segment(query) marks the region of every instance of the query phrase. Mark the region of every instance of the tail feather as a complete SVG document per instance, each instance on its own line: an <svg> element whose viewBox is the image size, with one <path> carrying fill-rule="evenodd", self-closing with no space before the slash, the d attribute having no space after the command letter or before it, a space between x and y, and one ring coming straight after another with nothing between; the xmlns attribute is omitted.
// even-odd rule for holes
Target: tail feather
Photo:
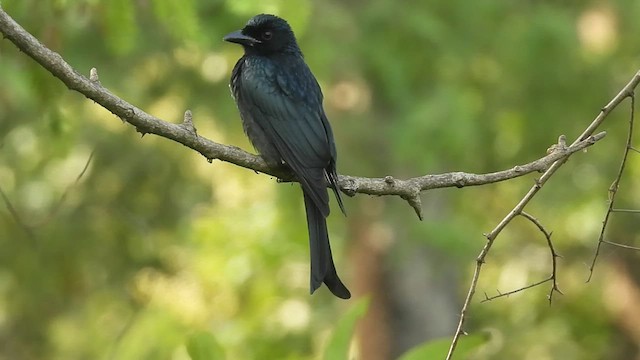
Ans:
<svg viewBox="0 0 640 360"><path fill-rule="evenodd" d="M331 292L336 296L343 299L348 299L352 296L349 291L339 278L333 260L328 235L326 223L326 218L314 203L311 197L303 190L309 234L311 265L310 292L313 293L324 282Z"/></svg>
<svg viewBox="0 0 640 360"><path fill-rule="evenodd" d="M326 177L329 184L334 193L339 206L343 214L346 216L346 211L343 203L342 200L338 186L338 182L337 175L334 170L334 171L330 172L326 172Z"/></svg>

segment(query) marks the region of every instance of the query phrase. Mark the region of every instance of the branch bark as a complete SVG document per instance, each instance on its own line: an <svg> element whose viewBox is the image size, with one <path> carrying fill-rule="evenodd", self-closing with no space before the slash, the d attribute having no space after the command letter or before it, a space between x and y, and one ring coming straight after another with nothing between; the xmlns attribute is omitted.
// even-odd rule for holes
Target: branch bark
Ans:
<svg viewBox="0 0 640 360"><path fill-rule="evenodd" d="M564 134L545 156L530 162L500 171L482 174L455 172L421 176L402 180L389 176L378 178L369 178L344 175L339 175L339 186L344 193L350 196L359 194L400 196L408 202L422 220L420 192L437 188L475 186L499 182L523 176L535 172L543 173L519 203L486 235L487 241L476 260L476 266L466 298L461 310L459 322L446 358L452 357L461 336L465 333L463 329L469 307L475 293L482 266L497 236L518 215L524 216L537 225L547 238L553 262L552 274L550 278L516 291L522 290L549 281L554 281L549 297L557 290L555 260L557 256L550 240L550 235L534 218L523 211L526 206L555 172L568 160L571 155L592 145L605 136L605 132L593 134L610 112L626 98L632 96L635 88L640 82L640 71L631 80L601 111L593 121L573 143L567 146ZM69 88L84 95L134 127L142 134L151 133L175 141L200 153L210 162L216 159L259 172L271 175L287 181L295 181L292 175L280 169L271 168L258 156L249 153L237 147L218 143L198 135L193 124L191 111L186 110L183 123L177 124L164 121L147 113L112 93L100 83L97 70L92 68L88 78L74 69L58 54L47 48L11 18L0 6L0 33ZM612 200L608 212L625 211L634 212L638 210L614 209ZM626 151L640 152L628 142ZM599 244L606 243L621 246L601 239Z"/></svg>
<svg viewBox="0 0 640 360"><path fill-rule="evenodd" d="M508 224L517 216L522 214L525 207L542 188L545 184L561 166L565 164L569 156L565 156L553 163L541 176L518 203L496 226L491 232L485 235L487 240L476 260L476 264L467 295L461 310L457 328L447 355L446 360L450 360L454 353L460 337L466 333L463 329L470 304L475 294L481 270L486 258L496 239ZM572 143L570 147L576 146L587 139L593 138L593 134L596 130L613 110L628 97L634 98L634 91L640 82L640 70L633 77L605 107L603 107L597 116L574 142ZM560 138L559 145L561 148L565 140ZM598 244L598 249L602 242Z"/></svg>
<svg viewBox="0 0 640 360"><path fill-rule="evenodd" d="M227 162L249 169L274 176L287 181L295 181L292 175L279 169L270 168L260 157L249 153L237 147L218 143L198 135L191 121L191 113L185 113L185 121L181 124L170 123L153 116L115 95L101 85L96 69L91 69L89 78L76 71L58 54L46 47L11 18L0 6L0 32L16 46L62 82L70 89L78 92L105 108L124 121L136 127L137 131L143 134L154 134L175 141L200 153L210 162L215 159ZM369 178L343 175L339 175L339 185L342 191L350 197L358 193L373 195L390 195L399 196L407 201L421 220L422 216L420 192L437 188L475 186L498 182L520 177L533 172L542 172L561 159L566 159L572 154L589 146L604 137L603 133L593 137L586 137L569 147L556 147L555 151L534 161L501 171L483 174L456 172L422 176L403 180L388 176L380 178Z"/></svg>

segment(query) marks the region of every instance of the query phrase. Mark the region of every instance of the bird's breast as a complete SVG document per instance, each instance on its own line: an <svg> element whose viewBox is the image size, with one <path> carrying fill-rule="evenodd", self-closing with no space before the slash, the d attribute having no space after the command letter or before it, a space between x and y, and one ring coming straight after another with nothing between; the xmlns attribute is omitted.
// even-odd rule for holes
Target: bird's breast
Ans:
<svg viewBox="0 0 640 360"><path fill-rule="evenodd" d="M260 57L247 57L244 62L242 72L243 80L254 81L263 81L272 82L276 77L276 70L275 66L268 58Z"/></svg>
<svg viewBox="0 0 640 360"><path fill-rule="evenodd" d="M270 166L277 166L282 163L282 158L273 141L268 135L263 128L265 121L268 121L266 117L267 112L261 101L255 102L259 98L265 99L269 94L273 92L273 85L276 77L273 66L267 62L250 57L245 57L235 66L230 85L239 109L244 130L253 145L256 149Z"/></svg>

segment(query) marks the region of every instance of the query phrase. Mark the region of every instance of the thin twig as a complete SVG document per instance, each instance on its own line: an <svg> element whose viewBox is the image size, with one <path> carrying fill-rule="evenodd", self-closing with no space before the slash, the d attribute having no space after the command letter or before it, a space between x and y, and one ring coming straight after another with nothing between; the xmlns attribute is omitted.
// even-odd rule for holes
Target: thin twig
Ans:
<svg viewBox="0 0 640 360"><path fill-rule="evenodd" d="M133 326L140 318L142 307L136 306L133 313L129 317L123 327L116 336L109 352L108 359L116 359L121 345L127 334Z"/></svg>
<svg viewBox="0 0 640 360"><path fill-rule="evenodd" d="M607 240L602 240L602 242L610 245L614 246L631 250L640 251L640 247L638 247L627 245L609 241Z"/></svg>
<svg viewBox="0 0 640 360"><path fill-rule="evenodd" d="M77 175L75 181L71 184L66 187L63 193L60 197L57 203L53 206L51 211L40 221L36 224L31 224L35 228L46 225L50 221L54 218L64 203L71 189L77 185L88 169L91 162L93 158L95 150L90 153L90 154L81 172Z"/></svg>
<svg viewBox="0 0 640 360"><path fill-rule="evenodd" d="M498 295L492 296L488 296L485 292L485 297L481 302L483 303L489 301L490 301L503 297L509 297L509 296L514 294L543 284L552 280L553 278L550 276L545 279L514 290L506 292L498 292Z"/></svg>
<svg viewBox="0 0 640 360"><path fill-rule="evenodd" d="M597 244L591 264L589 268L589 275L586 282L590 281L593 275L593 271L595 267L600 251L602 244L607 243L604 238L606 229L609 222L610 217L613 212L616 196L618 192L619 186L627 161L628 156L630 151L633 138L633 131L635 108L635 93L631 90L628 91L626 96L630 98L630 114L627 139L624 152L617 175L615 179L609 188L609 205L603 221Z"/></svg>
<svg viewBox="0 0 640 360"><path fill-rule="evenodd" d="M9 212L18 226L22 229L25 234L31 241L35 241L35 234L30 226L23 221L17 209L13 205L9 198L0 186L0 197L2 197L3 201Z"/></svg>
<svg viewBox="0 0 640 360"><path fill-rule="evenodd" d="M464 327L468 310L476 290L480 273L486 257L492 246L496 238L505 227L518 215L522 212L524 208L538 192L546 182L568 159L570 155L567 155L554 162L544 173L515 207L502 220L490 233L485 235L487 241L477 258L474 273L472 277L468 292L462 307L458 324L449 349L446 359L450 360L452 357L461 335L465 334ZM634 90L640 82L640 71L638 71L619 93L605 106L587 128L583 132L572 144L572 146L581 142L590 137L606 118L612 110L616 108L624 99L632 94Z"/></svg>
<svg viewBox="0 0 640 360"><path fill-rule="evenodd" d="M611 212L624 213L640 213L640 209L611 209Z"/></svg>
<svg viewBox="0 0 640 360"><path fill-rule="evenodd" d="M550 280L552 280L552 286L549 292L548 297L549 304L553 303L552 302L554 291L562 295L563 294L558 285L557 280L557 260L560 256L556 251L551 238L552 232L547 231L545 227L534 217L526 212L522 211L520 215L525 217L537 226L540 231L544 234L550 252L552 265L552 272L550 276Z"/></svg>
<svg viewBox="0 0 640 360"><path fill-rule="evenodd" d="M470 303L475 293L482 265L496 238L515 216L520 215L525 207L554 173L565 163L572 154L591 145L605 136L604 132L591 136L606 117L625 97L629 96L640 80L639 71L622 91L605 106L596 118L570 146L554 148L551 154L530 163L503 171L487 174L474 174L459 172L418 177L406 180L399 180L387 177L375 178L368 178L349 176L339 176L339 185L342 191L351 196L360 193L374 195L397 195L408 201L420 217L419 198L420 192L429 189L480 185L502 181L522 176L535 171L545 171L530 190L505 218L486 236L487 241L476 260L476 265L468 293L462 308L458 326L446 359L451 359L460 336L464 334L463 328ZM135 127L142 134L150 133L178 142L200 153L210 161L216 159L232 163L242 167L288 180L295 180L280 170L271 168L260 158L234 146L219 144L194 133L189 127L160 120L116 96L101 85L94 70L90 78L83 76L69 65L61 56L45 47L4 12L0 5L0 32L20 49L59 79L69 88L79 92Z"/></svg>
<svg viewBox="0 0 640 360"><path fill-rule="evenodd" d="M553 232L548 231L540 222L537 218L526 212L522 211L519 215L526 218L536 226L544 236L550 251L552 268L550 276L543 280L505 293L499 293L498 295L489 297L485 293L485 299L481 301L484 302L507 296L532 288L543 284L549 281L552 281L552 285L549 293L547 297L550 304L551 304L554 292L562 294L557 283L557 258L560 257L555 250L551 237Z"/></svg>

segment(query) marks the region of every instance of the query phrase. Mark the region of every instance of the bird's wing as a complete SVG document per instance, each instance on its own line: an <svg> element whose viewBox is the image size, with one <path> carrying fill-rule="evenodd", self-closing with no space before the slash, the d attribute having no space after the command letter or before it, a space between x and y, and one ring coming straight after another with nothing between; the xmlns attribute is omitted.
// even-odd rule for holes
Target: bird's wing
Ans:
<svg viewBox="0 0 640 360"><path fill-rule="evenodd" d="M325 169L330 163L335 153L335 148L328 124L322 108L322 97L319 86L304 63L302 67L295 67L276 76L276 83L245 76L240 90L244 101L249 102L256 113L253 119L271 140L280 153L283 159L298 177L303 188L326 217L329 213L328 196L326 189Z"/></svg>
<svg viewBox="0 0 640 360"><path fill-rule="evenodd" d="M324 166L326 172L326 178L335 195L342 213L346 215L346 213L337 184L338 180L336 170L337 153L332 130L322 106L323 96L319 85L309 69L304 63L297 63L301 65L298 71L290 71L278 73L277 82L281 90L291 99L305 104L312 109L319 109L319 119L326 133L326 138L330 155L330 162ZM298 86L291 86L293 84ZM304 74L304 76L299 75Z"/></svg>

